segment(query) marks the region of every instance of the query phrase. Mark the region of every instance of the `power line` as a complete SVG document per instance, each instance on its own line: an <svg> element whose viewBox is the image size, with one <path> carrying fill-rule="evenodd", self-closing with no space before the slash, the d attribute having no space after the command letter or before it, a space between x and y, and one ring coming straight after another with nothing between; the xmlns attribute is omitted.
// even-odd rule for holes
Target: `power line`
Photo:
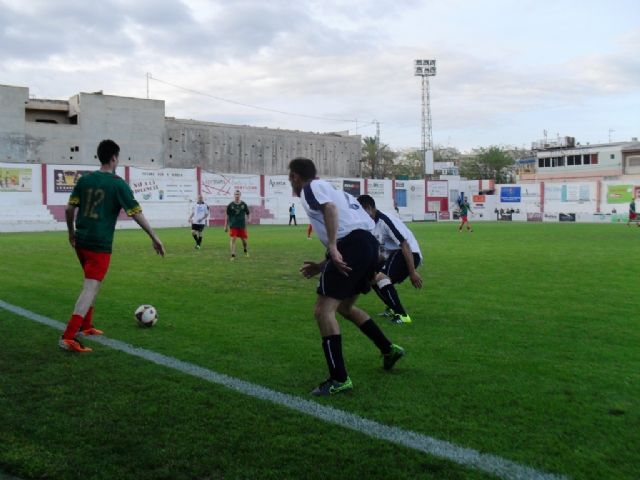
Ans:
<svg viewBox="0 0 640 480"><path fill-rule="evenodd" d="M193 89L185 87L153 77L150 73L147 73L147 78L172 87L195 94L211 98L220 101L255 109L286 115L313 119L317 119L326 121L354 123L358 126L358 119L340 119L325 117L309 115L285 111L258 106L223 98ZM361 125L366 126L371 125L375 123L375 121L367 122Z"/></svg>

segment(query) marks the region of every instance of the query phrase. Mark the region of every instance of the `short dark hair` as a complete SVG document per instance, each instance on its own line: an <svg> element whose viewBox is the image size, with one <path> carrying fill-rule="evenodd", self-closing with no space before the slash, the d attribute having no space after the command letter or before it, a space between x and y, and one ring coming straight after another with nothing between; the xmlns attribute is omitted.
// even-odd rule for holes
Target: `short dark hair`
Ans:
<svg viewBox="0 0 640 480"><path fill-rule="evenodd" d="M289 170L294 173L298 174L303 180L313 180L317 175L317 171L313 161L307 158L299 157L290 161L289 166Z"/></svg>
<svg viewBox="0 0 640 480"><path fill-rule="evenodd" d="M100 161L103 165L108 163L114 155L118 158L120 151L120 147L112 140L107 139L100 142L97 149L97 154Z"/></svg>
<svg viewBox="0 0 640 480"><path fill-rule="evenodd" d="M363 208L371 208L376 209L375 200L369 195L365 194L361 195L357 198L358 202L362 205Z"/></svg>

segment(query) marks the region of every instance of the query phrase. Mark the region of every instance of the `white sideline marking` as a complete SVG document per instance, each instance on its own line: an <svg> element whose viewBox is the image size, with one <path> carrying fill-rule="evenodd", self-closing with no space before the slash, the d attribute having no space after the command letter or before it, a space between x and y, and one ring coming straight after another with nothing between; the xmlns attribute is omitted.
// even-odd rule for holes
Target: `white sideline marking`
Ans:
<svg viewBox="0 0 640 480"><path fill-rule="evenodd" d="M273 403L380 440L384 440L451 461L460 465L472 468L495 475L500 478L510 480L558 480L566 477L540 471L494 455L482 453L412 431L386 425L360 417L354 414L287 394L282 393L164 355L103 336L89 337L92 341L152 362L205 380L231 389L243 394ZM65 329L65 324L0 300L0 307L18 315L61 331Z"/></svg>

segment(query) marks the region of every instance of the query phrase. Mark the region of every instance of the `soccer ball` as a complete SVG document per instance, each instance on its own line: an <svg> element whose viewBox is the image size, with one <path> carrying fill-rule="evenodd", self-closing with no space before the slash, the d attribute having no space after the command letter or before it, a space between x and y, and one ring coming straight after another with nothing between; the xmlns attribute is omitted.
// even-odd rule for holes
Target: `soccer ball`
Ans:
<svg viewBox="0 0 640 480"><path fill-rule="evenodd" d="M140 327L151 327L155 325L158 319L157 310L151 305L145 304L139 306L135 311L135 317Z"/></svg>

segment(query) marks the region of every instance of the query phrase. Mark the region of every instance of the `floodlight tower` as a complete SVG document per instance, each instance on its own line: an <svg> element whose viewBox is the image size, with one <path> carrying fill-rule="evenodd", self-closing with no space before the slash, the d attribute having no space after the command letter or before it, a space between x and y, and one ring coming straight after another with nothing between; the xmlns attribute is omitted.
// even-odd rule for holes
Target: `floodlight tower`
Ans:
<svg viewBox="0 0 640 480"><path fill-rule="evenodd" d="M422 140L421 147L423 155L424 169L424 174L434 174L433 163L433 150L432 123L430 103L430 91L429 78L436 75L436 59L418 59L414 61L414 75L422 78Z"/></svg>

